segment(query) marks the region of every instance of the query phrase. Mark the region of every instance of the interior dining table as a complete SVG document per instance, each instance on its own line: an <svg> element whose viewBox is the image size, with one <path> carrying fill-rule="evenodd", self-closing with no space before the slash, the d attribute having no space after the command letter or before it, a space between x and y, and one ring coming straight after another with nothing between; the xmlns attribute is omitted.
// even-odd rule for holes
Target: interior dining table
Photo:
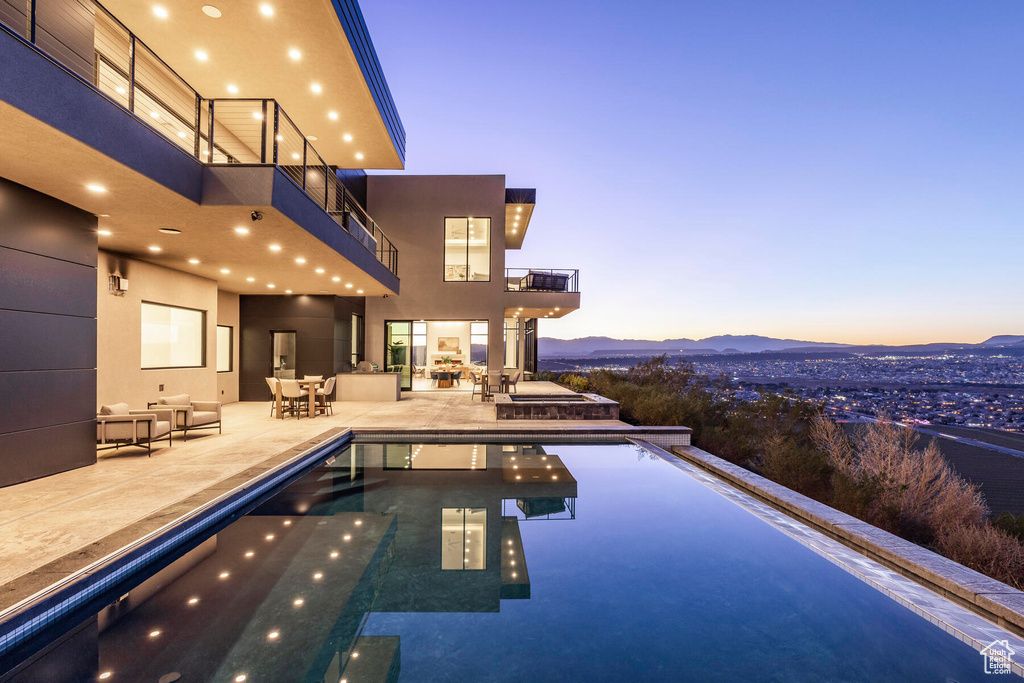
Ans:
<svg viewBox="0 0 1024 683"><path fill-rule="evenodd" d="M316 413L316 390L325 384L326 379L296 379L297 383L308 392L308 416L315 419ZM283 400L280 383L278 383L276 393L276 413L278 418L283 417Z"/></svg>

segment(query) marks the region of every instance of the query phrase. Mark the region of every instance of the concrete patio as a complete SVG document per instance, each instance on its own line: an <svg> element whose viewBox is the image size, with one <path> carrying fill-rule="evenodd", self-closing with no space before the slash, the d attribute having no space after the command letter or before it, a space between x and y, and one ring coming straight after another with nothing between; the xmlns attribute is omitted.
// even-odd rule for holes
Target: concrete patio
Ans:
<svg viewBox="0 0 1024 683"><path fill-rule="evenodd" d="M0 599L0 609L9 606L95 560L255 476L326 435L347 428L384 428L438 430L489 430L574 429L584 425L579 421L496 420L494 403L471 400L466 392L408 392L396 403L334 402L334 416L281 420L270 417L270 402L228 404L223 408L224 432L194 432L185 443L177 433L172 447L155 448L151 458L140 447L102 452L95 465L0 489ZM529 382L524 393L560 393L568 391L550 382ZM587 428L627 427L620 421L585 421Z"/></svg>

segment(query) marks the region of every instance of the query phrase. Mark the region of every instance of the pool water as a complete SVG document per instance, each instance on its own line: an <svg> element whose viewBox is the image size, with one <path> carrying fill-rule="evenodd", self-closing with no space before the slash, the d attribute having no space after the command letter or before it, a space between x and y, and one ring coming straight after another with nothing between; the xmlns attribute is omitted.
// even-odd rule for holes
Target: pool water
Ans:
<svg viewBox="0 0 1024 683"><path fill-rule="evenodd" d="M644 450L629 445L392 445L356 444L221 531L96 614L84 615L25 671L43 671L48 662L77 666L77 680L142 681L471 681L720 680L963 681L987 679L979 653L688 475Z"/></svg>

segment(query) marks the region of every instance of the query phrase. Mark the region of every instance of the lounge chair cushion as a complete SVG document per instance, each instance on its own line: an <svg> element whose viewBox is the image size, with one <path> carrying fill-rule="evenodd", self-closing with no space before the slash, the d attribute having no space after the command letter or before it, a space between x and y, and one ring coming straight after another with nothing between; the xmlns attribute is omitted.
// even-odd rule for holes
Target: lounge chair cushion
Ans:
<svg viewBox="0 0 1024 683"><path fill-rule="evenodd" d="M158 398L158 404L162 405L181 406L187 406L191 404L191 399L189 394L180 394L182 395L167 396Z"/></svg>
<svg viewBox="0 0 1024 683"><path fill-rule="evenodd" d="M190 426L199 426L217 422L220 418L219 413L212 411L194 411L192 414L192 422Z"/></svg>
<svg viewBox="0 0 1024 683"><path fill-rule="evenodd" d="M130 409L128 403L120 403L116 404L104 405L100 407L100 415L128 415Z"/></svg>

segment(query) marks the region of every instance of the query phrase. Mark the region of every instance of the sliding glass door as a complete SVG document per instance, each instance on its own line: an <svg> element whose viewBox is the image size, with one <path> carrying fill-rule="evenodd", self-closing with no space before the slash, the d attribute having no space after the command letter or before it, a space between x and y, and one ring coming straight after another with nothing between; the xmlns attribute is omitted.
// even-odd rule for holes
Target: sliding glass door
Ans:
<svg viewBox="0 0 1024 683"><path fill-rule="evenodd" d="M413 321L386 321L386 328L384 362L384 372L400 372L401 380L401 389L406 390L412 390L412 364L413 328Z"/></svg>

